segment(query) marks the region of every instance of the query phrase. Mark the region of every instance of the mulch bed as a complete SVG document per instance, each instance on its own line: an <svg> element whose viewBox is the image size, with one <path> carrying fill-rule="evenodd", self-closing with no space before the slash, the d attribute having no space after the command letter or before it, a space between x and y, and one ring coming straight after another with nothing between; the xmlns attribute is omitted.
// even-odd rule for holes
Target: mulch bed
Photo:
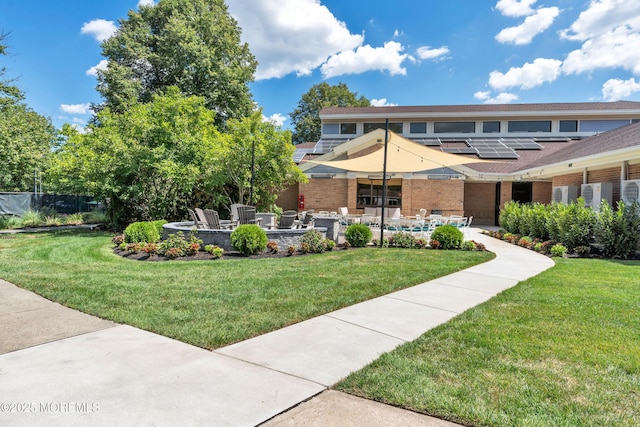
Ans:
<svg viewBox="0 0 640 427"><path fill-rule="evenodd" d="M235 251L225 251L222 257L217 259L207 252L200 251L193 255L175 258L175 261L188 261L201 260L199 261L212 260L249 259L278 258L308 256L314 253L309 253L305 254L298 252L290 256L286 250L281 250L277 253L274 253L265 251L261 254L246 256L239 252ZM149 254L142 251L135 253L131 253L115 247L114 252L115 254L131 260L156 262L165 261L173 261L163 256L156 254ZM336 246L333 251L343 250L347 248L341 246Z"/></svg>

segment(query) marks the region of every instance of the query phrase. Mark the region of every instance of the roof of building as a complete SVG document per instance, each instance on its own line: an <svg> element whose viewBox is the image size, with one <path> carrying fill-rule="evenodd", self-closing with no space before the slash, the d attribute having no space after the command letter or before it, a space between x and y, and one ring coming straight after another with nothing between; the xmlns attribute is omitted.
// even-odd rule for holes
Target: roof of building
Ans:
<svg viewBox="0 0 640 427"><path fill-rule="evenodd" d="M628 101L618 101L614 102L563 103L493 104L446 105L420 106L345 107L333 107L323 108L320 112L321 116L350 114L357 115L364 115L373 114L377 115L392 114L396 115L400 114L431 113L487 113L494 112L498 113L509 112L550 112L554 111L563 112L596 111L640 110L640 102Z"/></svg>
<svg viewBox="0 0 640 427"><path fill-rule="evenodd" d="M640 148L640 123L636 123L614 129L610 131L584 139L561 143L549 143L543 144L543 150L519 150L520 159L515 160L473 165L472 168L480 172L493 173L512 173L524 170L555 164L561 162L575 160L628 148L636 147Z"/></svg>

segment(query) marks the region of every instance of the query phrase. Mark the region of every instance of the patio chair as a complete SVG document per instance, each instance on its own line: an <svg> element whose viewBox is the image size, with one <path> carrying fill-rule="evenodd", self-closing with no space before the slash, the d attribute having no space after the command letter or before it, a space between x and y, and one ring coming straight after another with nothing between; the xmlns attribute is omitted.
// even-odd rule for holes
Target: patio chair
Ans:
<svg viewBox="0 0 640 427"><path fill-rule="evenodd" d="M206 229L211 228L203 211L201 208L195 208L194 210L197 218L200 223L203 226L200 228L204 228Z"/></svg>
<svg viewBox="0 0 640 427"><path fill-rule="evenodd" d="M241 204L231 204L230 209L230 217L232 222L236 224L237 224L239 220L238 213L238 207L240 206L244 206Z"/></svg>
<svg viewBox="0 0 640 427"><path fill-rule="evenodd" d="M313 211L307 211L304 216L301 222L299 222L298 227L299 228L313 228Z"/></svg>
<svg viewBox="0 0 640 427"><path fill-rule="evenodd" d="M232 228L232 224L221 224L218 212L214 210L210 209L203 209L203 213L208 225L208 228L213 229L228 229Z"/></svg>
<svg viewBox="0 0 640 427"><path fill-rule="evenodd" d="M350 213L348 213L348 208L346 207L339 207L338 210L338 214L342 216L346 216Z"/></svg>
<svg viewBox="0 0 640 427"><path fill-rule="evenodd" d="M242 205L237 207L238 215L238 222L240 225L245 224L255 224L259 225L260 221L256 217L256 211L255 207L251 206Z"/></svg>
<svg viewBox="0 0 640 427"><path fill-rule="evenodd" d="M297 216L297 211L291 210L287 210L289 211L284 211L281 215L278 223L277 226L278 229L289 229L293 228L295 220Z"/></svg>
<svg viewBox="0 0 640 427"><path fill-rule="evenodd" d="M196 214L193 209L188 209L188 211L190 218L193 222L193 226L197 228L204 228L204 224L199 220Z"/></svg>
<svg viewBox="0 0 640 427"><path fill-rule="evenodd" d="M430 241L431 235L434 230L440 225L440 223L439 219L435 218L434 218L425 223L422 230L422 237L423 237L428 241Z"/></svg>

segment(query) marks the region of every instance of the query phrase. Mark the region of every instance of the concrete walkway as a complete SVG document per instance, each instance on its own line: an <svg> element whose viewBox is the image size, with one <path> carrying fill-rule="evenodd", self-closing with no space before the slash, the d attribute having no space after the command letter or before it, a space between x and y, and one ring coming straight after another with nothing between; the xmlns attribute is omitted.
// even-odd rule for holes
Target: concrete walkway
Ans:
<svg viewBox="0 0 640 427"><path fill-rule="evenodd" d="M554 262L543 255L472 232L471 238L484 243L497 255L496 259L460 272L302 322L295 325L211 352L142 330L98 319L61 306L0 280L0 426L111 426L116 425L193 426L253 426L263 423L269 426L374 426L403 425L454 426L444 421L326 389L351 372L361 368L378 357L508 288L551 267Z"/></svg>

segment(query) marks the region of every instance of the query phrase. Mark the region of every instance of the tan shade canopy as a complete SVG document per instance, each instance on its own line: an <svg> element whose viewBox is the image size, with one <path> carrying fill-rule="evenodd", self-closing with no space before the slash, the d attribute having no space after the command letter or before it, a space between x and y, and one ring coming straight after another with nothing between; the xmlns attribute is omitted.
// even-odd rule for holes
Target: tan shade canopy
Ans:
<svg viewBox="0 0 640 427"><path fill-rule="evenodd" d="M406 139L390 131L389 134L387 156L387 173L402 173L415 172L459 165L475 163L486 163L487 161L444 152L430 148ZM378 143L379 149L363 156L342 160L310 160L309 162L356 172L382 172L384 161L384 143Z"/></svg>

